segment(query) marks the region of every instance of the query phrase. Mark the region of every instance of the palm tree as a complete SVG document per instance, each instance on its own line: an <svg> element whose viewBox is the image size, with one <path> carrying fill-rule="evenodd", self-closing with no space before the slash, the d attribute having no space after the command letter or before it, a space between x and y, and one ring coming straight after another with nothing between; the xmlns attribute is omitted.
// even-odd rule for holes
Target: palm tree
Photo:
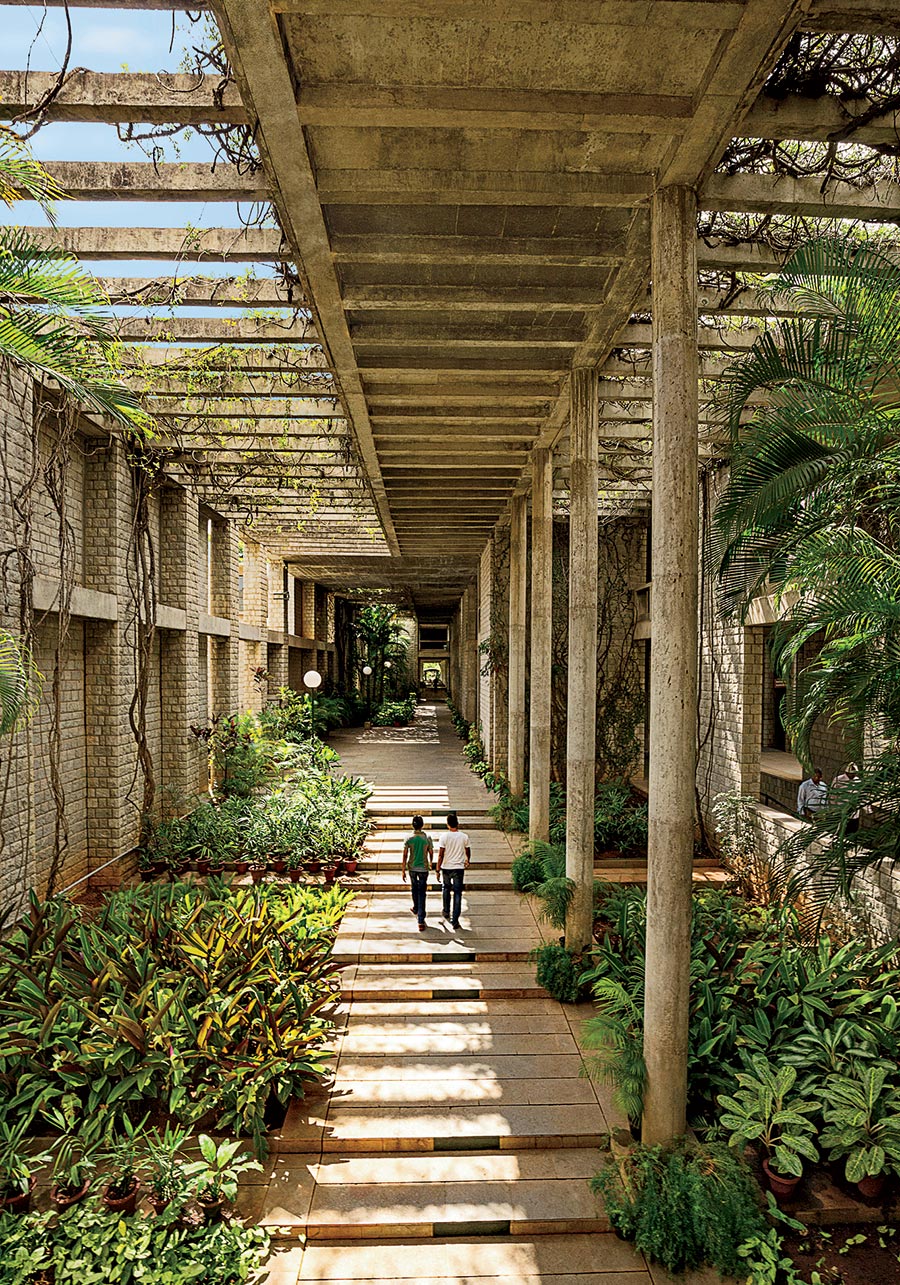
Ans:
<svg viewBox="0 0 900 1285"><path fill-rule="evenodd" d="M34 713L40 700L43 680L29 651L9 632L0 629L0 735L9 734L23 725Z"/></svg>
<svg viewBox="0 0 900 1285"><path fill-rule="evenodd" d="M763 590L775 593L787 609L774 635L773 660L788 686L787 723L797 755L809 764L811 731L819 719L838 723L861 763L860 779L791 841L785 856L815 863L815 880L805 891L821 902L849 889L853 876L867 864L900 857L900 758L900 546L897 539L900 516L900 267L878 250L843 240L816 240L794 254L772 286L773 304L788 314L772 324L723 381L722 408L732 436L731 473L714 515L713 547L724 615L743 618L753 597ZM859 806L869 806L876 821L864 831L864 846L846 828ZM764 393L765 403L743 427L741 414L753 393ZM810 664L802 660L813 640L818 653Z"/></svg>
<svg viewBox="0 0 900 1285"><path fill-rule="evenodd" d="M118 380L118 346L108 300L97 282L84 272L77 260L58 251L42 249L23 229L0 229L0 355L37 379L51 377L82 406L108 414L129 427L143 428L146 422L136 397ZM55 201L64 195L52 177L11 130L0 125L0 198L9 208L22 199L36 200L53 223Z"/></svg>

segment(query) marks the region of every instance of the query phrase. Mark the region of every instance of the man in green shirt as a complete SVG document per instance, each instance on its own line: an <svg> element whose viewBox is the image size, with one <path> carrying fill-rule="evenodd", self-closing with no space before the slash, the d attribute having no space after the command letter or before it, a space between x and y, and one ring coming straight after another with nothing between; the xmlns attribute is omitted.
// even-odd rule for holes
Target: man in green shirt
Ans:
<svg viewBox="0 0 900 1285"><path fill-rule="evenodd" d="M424 822L421 816L415 815L412 820L413 832L404 843L402 863L402 879L406 881L408 866L410 878L414 912L417 916L419 932L426 930L425 911L428 873L433 864L433 846L431 838L424 833Z"/></svg>

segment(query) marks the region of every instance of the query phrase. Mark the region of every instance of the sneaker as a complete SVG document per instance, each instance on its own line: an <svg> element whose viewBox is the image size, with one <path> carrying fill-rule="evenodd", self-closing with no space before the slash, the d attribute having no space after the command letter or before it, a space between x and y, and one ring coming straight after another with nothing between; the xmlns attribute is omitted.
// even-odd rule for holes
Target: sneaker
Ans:
<svg viewBox="0 0 900 1285"><path fill-rule="evenodd" d="M460 923L457 919L457 921L452 921L452 926L454 930L459 931L460 929Z"/></svg>
<svg viewBox="0 0 900 1285"><path fill-rule="evenodd" d="M418 931L423 932L426 928L426 923L422 922L418 924Z"/></svg>

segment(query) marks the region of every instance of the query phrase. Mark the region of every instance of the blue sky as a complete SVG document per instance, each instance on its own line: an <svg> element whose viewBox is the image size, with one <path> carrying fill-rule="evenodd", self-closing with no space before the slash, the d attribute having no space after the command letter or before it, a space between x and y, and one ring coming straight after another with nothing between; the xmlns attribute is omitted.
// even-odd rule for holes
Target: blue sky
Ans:
<svg viewBox="0 0 900 1285"><path fill-rule="evenodd" d="M192 24L185 14L176 14L173 40L173 14L160 11L135 12L112 9L75 9L71 11L73 42L69 64L103 72L179 70L187 49L204 39L206 23ZM134 227L238 227L242 221L236 204L225 202L70 202L60 202L56 215L60 226ZM62 65L67 37L64 11L36 5L2 6L3 38L0 47L0 62L5 70L27 67L35 71L57 71ZM146 160L139 147L121 142L113 125L58 123L44 126L29 143L41 160ZM88 270L99 276L156 276L199 274L217 276L241 274L245 265L207 263L193 266L157 261L91 261ZM190 161L211 161L213 153L208 141L189 130L178 136L179 158ZM0 206L0 224L31 225L47 222L41 210L32 202L19 202L11 211ZM190 307L182 315L240 316L240 310ZM261 263L254 268L254 275L269 275L272 269ZM124 316L136 310L117 306L114 312ZM159 311L140 307L140 313ZM176 159L170 150L167 159Z"/></svg>
<svg viewBox="0 0 900 1285"><path fill-rule="evenodd" d="M111 9L76 9L72 9L73 44L69 67L83 66L96 71L177 71L190 44L201 41L204 27L192 24L184 14L175 14L175 37L172 43L172 14L160 11L134 12ZM60 226L213 226L240 226L238 209L233 203L150 202L63 202L57 209ZM64 11L35 5L2 7L3 33L0 52L3 70L28 67L36 71L57 71L61 65L67 43ZM42 160L145 160L142 150L119 140L114 125L59 123L44 126L30 142L35 154ZM213 153L208 141L189 131L178 137L180 160L211 161ZM11 211L0 210L0 223L28 224L45 221L34 203L21 202ZM113 265L98 265L97 271L114 271ZM206 265L203 272L215 271L215 265Z"/></svg>

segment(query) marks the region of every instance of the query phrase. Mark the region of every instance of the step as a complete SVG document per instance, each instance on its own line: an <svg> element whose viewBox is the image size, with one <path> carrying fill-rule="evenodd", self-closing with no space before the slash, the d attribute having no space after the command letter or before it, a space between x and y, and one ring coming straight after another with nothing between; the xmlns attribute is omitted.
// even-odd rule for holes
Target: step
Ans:
<svg viewBox="0 0 900 1285"><path fill-rule="evenodd" d="M535 982L533 965L482 962L476 965L465 963L430 964L411 961L400 968L389 964L354 964L341 972L342 995L345 999L394 1000L417 1004L428 999L471 999L535 997L546 997L546 991Z"/></svg>
<svg viewBox="0 0 900 1285"><path fill-rule="evenodd" d="M465 1154L406 1154L345 1156L278 1156L259 1221L282 1241L306 1235L311 1241L370 1238L393 1240L436 1237L577 1234L609 1231L609 1222L587 1183L603 1164L603 1153L587 1148Z"/></svg>
<svg viewBox="0 0 900 1285"><path fill-rule="evenodd" d="M395 871L388 870L384 871L371 870L369 862L364 858L354 876L343 876L340 881L343 886L354 888L368 888L386 891L401 891L410 886L402 880L398 866ZM512 892L509 873L506 869L484 868L474 861L465 872L465 892L476 889L483 890L499 890Z"/></svg>
<svg viewBox="0 0 900 1285"><path fill-rule="evenodd" d="M608 1143L609 1127L598 1103L481 1105L445 1103L435 1107L391 1105L354 1108L326 1100L320 1105L305 1101L292 1101L282 1128L270 1136L271 1151L276 1155L345 1152L436 1152L501 1151L522 1148L600 1148ZM535 1036L529 1043L554 1052L570 1052L573 1046L571 1037Z"/></svg>
<svg viewBox="0 0 900 1285"><path fill-rule="evenodd" d="M386 829L404 829L407 834L410 830L412 813L400 813L396 811L388 813L377 812L369 806L367 810L372 820L376 822L379 831ZM465 832L473 830L496 830L496 821L486 813L460 812L460 829ZM432 833L440 831L446 832L446 826L444 822L445 813L427 816L421 813L425 822L424 828L426 832Z"/></svg>
<svg viewBox="0 0 900 1285"><path fill-rule="evenodd" d="M334 1285L398 1285L405 1280L420 1285L637 1285L652 1285L641 1256L613 1233L480 1237L472 1239L464 1235L446 1239L416 1238L392 1241L357 1240L313 1241L303 1253L298 1285L313 1281L327 1281Z"/></svg>

